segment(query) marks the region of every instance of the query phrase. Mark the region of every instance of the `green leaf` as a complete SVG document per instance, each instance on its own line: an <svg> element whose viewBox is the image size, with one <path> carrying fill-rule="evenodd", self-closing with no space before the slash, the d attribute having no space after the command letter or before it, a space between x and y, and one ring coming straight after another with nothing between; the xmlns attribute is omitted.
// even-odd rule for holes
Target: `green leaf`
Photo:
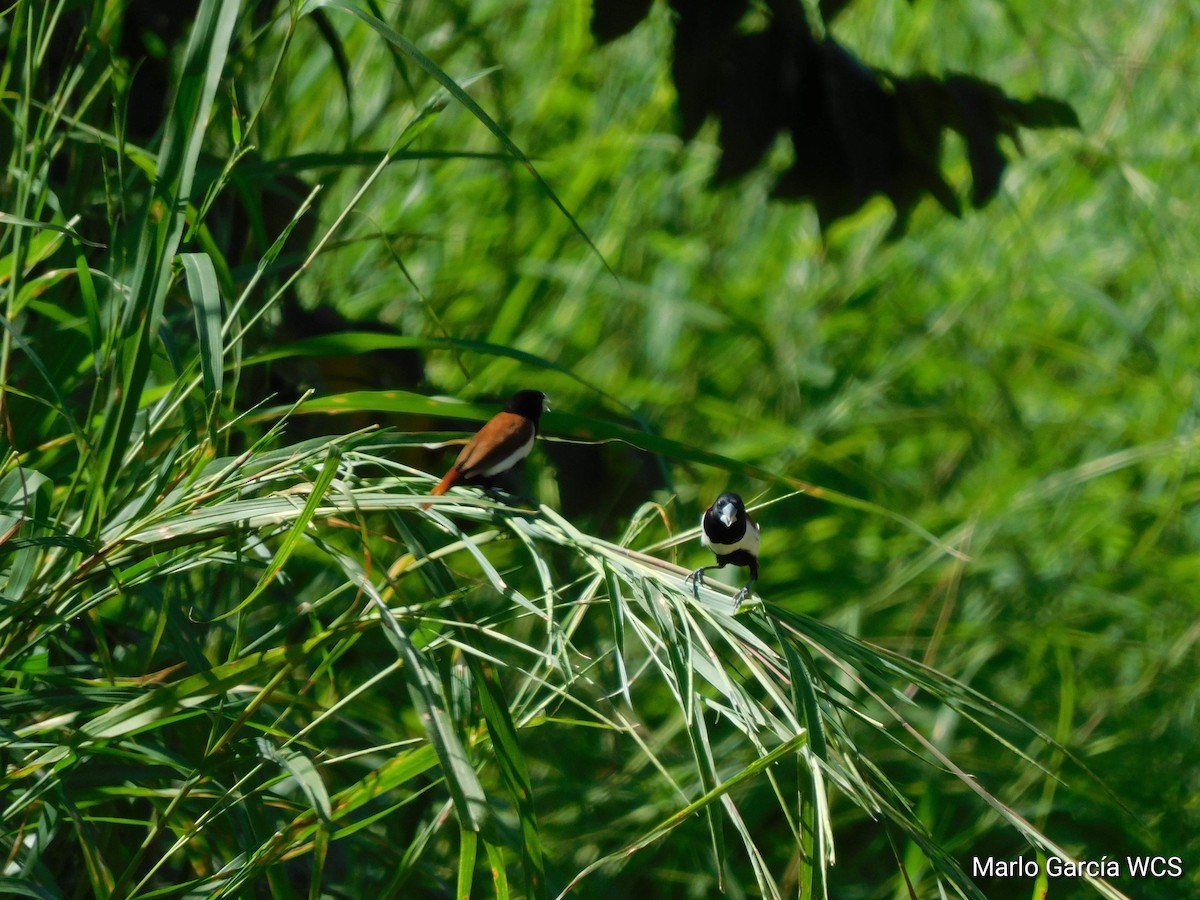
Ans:
<svg viewBox="0 0 1200 900"><path fill-rule="evenodd" d="M17 467L0 478L0 543L0 556L11 553L14 557L4 582L3 595L12 601L24 598L36 575L38 562L49 538L38 534L46 530L49 516L52 486L48 478L35 470Z"/></svg>
<svg viewBox="0 0 1200 900"><path fill-rule="evenodd" d="M97 249L106 249L106 245L88 240L84 238L74 230L70 228L49 223L40 222L16 215L0 212L0 224L6 224L21 227L53 232L70 237L77 242Z"/></svg>
<svg viewBox="0 0 1200 900"><path fill-rule="evenodd" d="M8 895L38 898L42 900L61 900L62 895L45 889L26 879L4 876L0 876L0 893Z"/></svg>
<svg viewBox="0 0 1200 900"><path fill-rule="evenodd" d="M491 870L493 884L496 900L507 900L510 896L504 857L502 848L484 839L484 846Z"/></svg>
<svg viewBox="0 0 1200 900"><path fill-rule="evenodd" d="M243 683L250 673L275 672L281 665L290 664L287 658L299 648L274 648L268 651L253 654L169 684L147 688L141 696L120 705L86 722L79 731L88 740L106 740L164 727L170 723L163 714L196 710L206 703Z"/></svg>
<svg viewBox="0 0 1200 900"><path fill-rule="evenodd" d="M213 621L220 621L249 606L276 578L300 544L323 502L338 471L340 454L336 446L330 446L322 470L307 492L308 496L302 508L297 515L266 570L250 593L233 608L217 616Z"/></svg>
<svg viewBox="0 0 1200 900"><path fill-rule="evenodd" d="M259 755L277 764L294 778L309 802L310 807L324 826L331 825L332 807L326 786L312 761L302 752L293 748L276 749L267 738L256 738Z"/></svg>
<svg viewBox="0 0 1200 900"><path fill-rule="evenodd" d="M193 306L200 349L200 362L204 388L211 401L220 394L224 375L222 331L222 303L218 287L216 272L210 257L203 253L183 253L181 257Z"/></svg>
<svg viewBox="0 0 1200 900"><path fill-rule="evenodd" d="M674 460L712 466L746 479L756 479L780 485L838 505L871 513L893 520L916 533L947 554L962 559L965 554L934 535L907 517L877 504L700 448L608 420L551 410L543 416L543 430L549 440L554 431L576 442L597 443L616 441ZM496 411L460 401L437 399L405 391L358 391L307 399L296 408L297 413L340 413L371 411L487 421Z"/></svg>
<svg viewBox="0 0 1200 900"><path fill-rule="evenodd" d="M329 551L343 569L366 594L379 613L384 635L396 650L403 663L409 694L423 726L438 756L460 825L464 829L479 831L487 820L490 812L485 793L446 708L446 703L436 670L401 626L374 585L354 559Z"/></svg>
<svg viewBox="0 0 1200 900"><path fill-rule="evenodd" d="M472 886L478 847L478 833L472 830L459 827L460 845L458 875L458 883L456 897L460 900L468 900L472 895Z"/></svg>
<svg viewBox="0 0 1200 900"><path fill-rule="evenodd" d="M438 66L413 43L377 18L362 11L346 0L316 0L305 8L311 10L326 7L346 12L364 22L386 40L401 51L432 77L458 102L466 108L496 137L509 153L523 164L550 200L566 218L577 233L601 261L611 274L616 275L591 239L535 167L532 162L489 115L463 90L461 86Z"/></svg>
<svg viewBox="0 0 1200 900"><path fill-rule="evenodd" d="M516 348L478 340L384 334L369 332L348 331L312 337L280 346L248 358L242 363L247 367L295 357L330 357L360 354L381 350L406 349L469 351L496 357L511 359L526 365L554 372L574 381L632 415L634 411L617 398L605 392L595 384L581 377L568 368L536 355Z"/></svg>
<svg viewBox="0 0 1200 900"><path fill-rule="evenodd" d="M501 776L512 797L517 810L522 839L520 847L525 880L525 897L542 898L547 897L543 846L533 802L534 792L525 758L522 752L510 711L510 705L499 683L481 663L475 654L467 654L465 658L470 668Z"/></svg>
<svg viewBox="0 0 1200 900"><path fill-rule="evenodd" d="M204 141L216 90L223 72L240 6L237 0L203 0L196 14L182 62L182 71L169 113L150 198L141 213L137 245L129 274L129 290L120 321L123 342L119 364L114 368L115 383L109 397L120 397L105 415L97 479L106 484L114 482L122 465L150 371L154 337L159 326L171 277L171 266L183 233L186 205L191 196L196 164ZM98 516L104 504L104 492L94 492L89 496L88 524Z"/></svg>

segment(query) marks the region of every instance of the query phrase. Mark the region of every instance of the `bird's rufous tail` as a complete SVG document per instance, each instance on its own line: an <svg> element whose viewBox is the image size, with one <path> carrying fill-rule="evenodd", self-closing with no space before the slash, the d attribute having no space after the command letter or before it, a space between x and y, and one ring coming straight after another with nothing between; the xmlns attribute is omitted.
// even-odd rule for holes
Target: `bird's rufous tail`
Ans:
<svg viewBox="0 0 1200 900"><path fill-rule="evenodd" d="M430 492L431 495L436 496L445 494L459 479L461 472L456 465L451 468L442 479ZM422 509L426 510L430 508L431 504L422 504Z"/></svg>

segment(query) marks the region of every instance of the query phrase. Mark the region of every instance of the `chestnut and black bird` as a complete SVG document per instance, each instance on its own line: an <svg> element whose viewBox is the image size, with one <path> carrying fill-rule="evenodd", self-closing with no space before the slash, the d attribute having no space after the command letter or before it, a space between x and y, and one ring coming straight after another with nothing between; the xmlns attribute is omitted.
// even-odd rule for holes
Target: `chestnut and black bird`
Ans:
<svg viewBox="0 0 1200 900"><path fill-rule="evenodd" d="M703 566L693 571L684 581L693 581L694 592L698 600L699 587L703 582L703 572L713 569L719 569L729 564L749 568L751 581L734 596L734 609L738 608L758 579L758 558L760 542L759 528L748 513L741 497L737 493L727 492L720 495L704 513L701 520L701 543L715 553L717 565Z"/></svg>
<svg viewBox="0 0 1200 900"><path fill-rule="evenodd" d="M444 494L451 487L461 482L475 482L493 477L508 471L530 453L539 429L540 418L545 408L546 394L536 390L522 390L512 396L501 411L486 423L465 445L451 468L430 493L435 496Z"/></svg>

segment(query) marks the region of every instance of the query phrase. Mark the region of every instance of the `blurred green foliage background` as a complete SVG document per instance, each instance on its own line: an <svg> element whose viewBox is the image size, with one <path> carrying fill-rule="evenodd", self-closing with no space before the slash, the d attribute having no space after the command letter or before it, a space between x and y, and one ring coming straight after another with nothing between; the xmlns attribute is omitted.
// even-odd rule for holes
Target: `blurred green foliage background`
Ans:
<svg viewBox="0 0 1200 900"><path fill-rule="evenodd" d="M1188 3L938 3L856 0L836 22L836 36L871 64L890 71L975 72L1018 97L1050 93L1075 107L1082 130L1026 133L994 203L957 221L926 200L902 236L888 239L893 209L882 198L822 233L811 208L766 198L790 151L781 140L768 169L721 190L707 185L717 156L713 126L686 145L675 136L669 13L661 3L633 33L601 48L591 40L586 2L404 3L375 10L486 109L572 213L573 223L479 120L370 26L338 11L292 18L284 4L245 5L205 128L193 207L216 185L203 236L189 226L183 248L213 253L221 286L246 286L310 188L322 188L241 314L263 313L235 354L245 359L330 330L369 330L424 340L478 341L524 351L556 369L463 344L325 364L291 353L273 367L285 388L250 365L207 420L214 432L255 406L313 386L321 395L390 387L475 400L485 412L515 388L536 386L552 396L547 439L529 462L530 492L551 507L567 507L566 479L581 481L571 524L615 541L641 502L662 504L637 547L690 528L717 492L734 489L763 507L763 599L934 667L1015 711L1061 745L1047 750L1029 734L1005 733L1063 782L998 749L948 706L914 707L911 720L945 754L1062 846L1086 860L1148 853L1183 857L1183 879L1111 879L1128 897L1179 898L1200 892L1200 770L1196 724L1200 687L1200 520L1197 516L1198 365L1200 10ZM122 103L147 71L114 51L94 59L63 50L64 72L107 72L84 109L80 83L41 158L23 156L15 123L1 209L65 226L111 247L141 198L118 187L162 131L152 108L142 136ZM63 446L59 404L83 409L101 355L82 338L83 288L71 273L38 284L35 302L17 296L45 267L14 276L14 224L6 222L8 473L19 460L65 485L107 487ZM154 605L185 594L211 616L233 609L259 575L126 594L91 620L42 618L49 630L9 647L6 739L74 702L37 693L22 660L43 649L73 678L131 677L202 657L226 638L178 636L189 619ZM676 796L640 796L637 780L612 779L615 795L571 806L626 765L626 743L546 724L523 732L556 893L587 863L680 806ZM1031 855L1029 845L945 771L921 761L886 727L862 740L941 845L970 872L971 857ZM830 871L830 897L904 897L897 855L924 896L934 896L916 852L833 791L837 863ZM715 890L701 826L680 830L579 895L711 896ZM294 415L282 436L260 444L271 419L253 415L212 440L217 458L382 421L421 443L441 425L360 397L361 418ZM659 460L614 444L576 463L566 414L633 426L781 477L759 480L685 452ZM56 62L12 43L52 29L24 0L0 15L9 51L2 102L9 122L22 123L21 100L52 83ZM179 348L156 351L143 409L182 375L169 356L198 353L191 301L168 293L163 320ZM438 891L435 876L404 882L342 860L308 896L351 896L364 889ZM121 22L121 4L46 4L87 21L91 42L120 33L153 56L155 35ZM424 840L383 832L431 867L455 865L454 839L430 825ZM20 839L53 828L11 816L6 876L53 891L48 874L18 870ZM288 566L305 602L335 588L324 562L302 552ZM345 662L361 677L395 655L368 633ZM50 519L88 535L81 489L52 501ZM771 804L744 797L750 828L790 841ZM12 334L46 358L59 395L38 406L42 385ZM17 210L16 198L50 171L62 187L53 199ZM46 265L71 270L81 254L102 270L105 253L66 243ZM979 881L986 897L1036 896L1032 880ZM274 612L239 626L271 646L284 647ZM968 184L964 149L950 140L946 170L960 191ZM8 791L21 787L20 743L2 752ZM99 859L141 832L125 824L94 845ZM411 449L404 459L437 475L451 457ZM158 48L173 84L180 76L182 42ZM320 252L305 260L364 185L368 189ZM868 509L821 491L791 493L788 478L875 504ZM304 892L281 860L269 890ZM669 551L687 568L708 561L696 543ZM957 560L900 520L902 516L962 552ZM670 704L647 696L647 721L670 719ZM305 702L319 708L345 696L334 683ZM265 300L304 259L305 266L274 307ZM1049 897L1084 895L1078 880L1050 885ZM533 578L528 563L501 556L513 578ZM402 152L370 182L371 170L400 139ZM387 716L391 700L380 696L362 719ZM80 427L102 430L95 401ZM204 862L189 861L202 896Z"/></svg>

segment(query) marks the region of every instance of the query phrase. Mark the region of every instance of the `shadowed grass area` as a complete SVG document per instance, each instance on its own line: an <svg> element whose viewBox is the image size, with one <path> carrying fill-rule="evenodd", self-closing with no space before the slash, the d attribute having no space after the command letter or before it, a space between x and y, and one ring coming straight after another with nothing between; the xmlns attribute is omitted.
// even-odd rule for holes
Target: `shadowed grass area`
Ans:
<svg viewBox="0 0 1200 900"><path fill-rule="evenodd" d="M905 237L885 243L892 213L882 201L820 236L811 209L768 202L766 175L711 193L712 132L684 147L673 136L665 9L611 47L591 45L585 5L203 3L169 29L141 7L21 0L0 15L0 156L0 412L0 807L1 889L33 896L594 896L1013 897L1086 895L1177 898L1200 886L1197 623L1195 270L1195 14L1180 7L979 5L960 11L859 0L837 22L838 36L879 67L985 71L1017 94L1058 93L1080 111L1084 131L1031 138L993 205L958 222L920 206ZM551 394L545 433L511 502L459 489L421 509L459 439L521 386ZM704 558L693 523L723 489L745 495L763 529L761 597L735 616L723 584L691 594L682 576ZM1133 875L1128 857L1179 857L1182 875ZM977 860L1034 860L1044 874L1009 878ZM1059 879L1053 858L1120 863Z"/></svg>

